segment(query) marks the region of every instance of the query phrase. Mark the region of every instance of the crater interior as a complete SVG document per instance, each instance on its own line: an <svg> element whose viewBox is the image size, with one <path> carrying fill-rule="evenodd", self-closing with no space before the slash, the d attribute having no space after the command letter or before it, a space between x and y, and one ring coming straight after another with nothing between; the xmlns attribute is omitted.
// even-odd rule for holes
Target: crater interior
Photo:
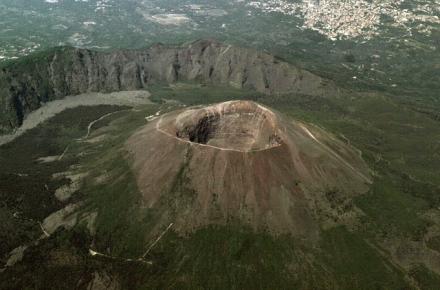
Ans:
<svg viewBox="0 0 440 290"><path fill-rule="evenodd" d="M231 101L210 106L199 109L190 109L183 112L177 116L173 130L176 137L189 142L208 145L220 148L241 151L255 151L267 149L278 146L282 143L279 133L278 123L275 115L271 111L260 105L250 101Z"/></svg>

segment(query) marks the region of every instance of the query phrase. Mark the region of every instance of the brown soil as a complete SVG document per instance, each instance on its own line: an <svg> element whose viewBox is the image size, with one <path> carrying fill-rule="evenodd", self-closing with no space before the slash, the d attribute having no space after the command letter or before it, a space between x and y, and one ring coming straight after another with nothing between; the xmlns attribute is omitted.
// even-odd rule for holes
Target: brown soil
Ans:
<svg viewBox="0 0 440 290"><path fill-rule="evenodd" d="M131 137L126 144L143 198L144 206L162 211L160 224L174 222L174 229L184 233L209 224L224 224L232 220L250 225L257 230L265 230L275 233L286 233L311 238L316 237L319 226L318 206L330 190L337 191L349 197L365 192L370 182L368 169L356 150L343 143L330 134L316 127L287 119L280 114L253 102L245 101L233 101L206 107L193 107L169 113L149 123Z"/></svg>

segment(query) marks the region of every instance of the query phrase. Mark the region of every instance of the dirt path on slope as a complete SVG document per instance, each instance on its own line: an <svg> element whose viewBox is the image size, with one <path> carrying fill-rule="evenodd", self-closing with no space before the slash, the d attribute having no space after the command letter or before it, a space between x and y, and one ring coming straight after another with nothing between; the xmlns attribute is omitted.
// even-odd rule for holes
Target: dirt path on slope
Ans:
<svg viewBox="0 0 440 290"><path fill-rule="evenodd" d="M74 96L69 96L63 99L46 103L42 107L31 113L26 117L21 127L17 129L14 133L6 135L0 135L0 145L7 144L27 131L36 127L43 122L53 117L57 114L67 109L82 106L110 105L129 106L133 107L141 105L152 104L149 98L150 97L150 93L146 91L121 91L123 92L118 92L106 94L98 93L91 93Z"/></svg>

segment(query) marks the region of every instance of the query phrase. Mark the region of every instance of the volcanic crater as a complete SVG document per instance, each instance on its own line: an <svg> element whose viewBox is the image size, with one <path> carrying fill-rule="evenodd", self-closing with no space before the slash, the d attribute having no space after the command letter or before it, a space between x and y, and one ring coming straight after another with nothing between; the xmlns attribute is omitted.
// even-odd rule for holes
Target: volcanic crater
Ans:
<svg viewBox="0 0 440 290"><path fill-rule="evenodd" d="M279 132L279 125L275 114L260 105L253 102L245 101L233 101L200 108L196 108L185 111L178 115L174 123L160 124L158 128L183 140L195 143L208 145L218 149L233 150L241 152L245 152L266 150L281 145L282 141Z"/></svg>
<svg viewBox="0 0 440 290"><path fill-rule="evenodd" d="M309 238L315 237L319 231L320 221L316 213L329 208L326 198L326 192L337 192L339 198L348 199L367 191L371 182L368 168L357 150L319 127L288 118L280 113L254 102L246 101L231 101L203 107L190 107L167 113L150 122L129 138L126 145L142 198L143 207L162 214L156 216L158 226L173 223L176 231L184 233L212 224L225 224L233 220L249 225L255 229L278 233L286 233Z"/></svg>

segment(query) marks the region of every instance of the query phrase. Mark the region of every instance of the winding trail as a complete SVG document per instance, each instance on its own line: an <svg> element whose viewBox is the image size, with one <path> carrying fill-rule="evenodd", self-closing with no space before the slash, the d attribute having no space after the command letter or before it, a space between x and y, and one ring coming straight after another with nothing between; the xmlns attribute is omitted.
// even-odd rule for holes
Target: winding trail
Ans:
<svg viewBox="0 0 440 290"><path fill-rule="evenodd" d="M76 140L77 141L79 142L87 140L90 135L92 131L93 126L98 122L110 116L121 112L133 110L132 108L130 109L125 109L119 110L109 113L103 115L96 119L92 121L88 124L87 131L86 135ZM70 144L68 144L62 154L58 159L58 161L61 161L64 157L72 144L71 142Z"/></svg>
<svg viewBox="0 0 440 290"><path fill-rule="evenodd" d="M138 259L126 258L104 254L90 248L89 249L89 253L92 257L97 256L102 257L114 260L120 260L128 262L138 262L145 263L149 265L153 265L152 261L145 260L145 258L148 254L154 247L164 236L171 228L174 224L175 223L170 223L169 225L159 236L148 248L144 254L139 258Z"/></svg>
<svg viewBox="0 0 440 290"><path fill-rule="evenodd" d="M61 161L67 152L70 146L70 145L71 144L67 145L65 149L61 155L59 156L58 161Z"/></svg>
<svg viewBox="0 0 440 290"><path fill-rule="evenodd" d="M143 91L139 94L148 95L141 100L138 98L132 98L131 103L125 100L117 102L112 98L117 94L115 93L106 95L98 94L106 97L106 101L97 101L91 102L82 100L81 97L88 100L90 96L89 95L70 97L65 98L67 99L54 101L34 112L26 118L24 125L11 135L0 135L0 145L10 142L28 130L36 127L37 125L59 113L66 109L76 107L80 105L84 105L89 106L106 104L115 105L132 105L132 108L119 110L103 115L89 123L87 127L87 132L85 136L75 140L76 142L86 140L90 135L95 124L100 121L114 114L126 111L135 110L136 105L151 103L148 99L150 93ZM51 234L47 232L42 223L33 219L21 218L18 213L14 213L14 218L26 220L39 225L42 235L36 239L17 248L23 247L26 248L36 245L42 240L49 238ZM127 261L135 261L150 264L153 262L144 260L142 257L137 260L117 257L112 257L89 249L89 253L93 256L97 255L114 259L121 259ZM60 161L64 158L73 142L68 144L57 160ZM0 270L0 273L4 272L6 269L14 264L8 265L9 260L15 249L10 252L10 255L7 262ZM68 103L69 99L71 99L72 104ZM65 106L64 102L69 104ZM128 92L119 92L122 93L130 93ZM73 101L74 98L78 100ZM138 94L140 92L134 92ZM154 244L158 242L157 240Z"/></svg>
<svg viewBox="0 0 440 290"><path fill-rule="evenodd" d="M23 134L27 131L36 127L40 124L67 109L75 108L79 106L87 106L110 105L135 107L141 105L153 104L152 103L149 98L152 95L147 91L140 90L136 91L124 91L102 94L104 93L89 93L67 97L60 99L51 101L45 104L36 110L27 115L21 127L17 128L15 132L5 135L0 135L0 145L7 144Z"/></svg>
<svg viewBox="0 0 440 290"><path fill-rule="evenodd" d="M137 259L133 259L120 257L112 256L101 253L94 250L90 248L89 250L89 254L93 257L97 256L106 258L114 260L119 260L127 262L136 262L145 263L149 265L153 265L153 262L149 261L147 261L141 258Z"/></svg>
<svg viewBox="0 0 440 290"><path fill-rule="evenodd" d="M105 114L91 122L89 124L87 128L87 134L79 140L81 141L85 140L90 136L92 128L96 123L110 116L120 112L132 110L133 109L122 109L124 110L120 110Z"/></svg>
<svg viewBox="0 0 440 290"><path fill-rule="evenodd" d="M153 262L145 259L148 254L157 244L171 228L174 223L171 223L148 248L144 254L140 257L136 259L107 255L99 252L89 247L89 254L93 257L97 256L106 258L114 260L118 260L128 262L133 262L144 263L149 265L153 265ZM29 221L37 222L43 234L37 239L21 247L27 248L34 245L37 245L40 241L50 237L52 235L46 231L43 226L41 222L38 222L34 220L29 219ZM0 268L0 273L4 272L8 268L14 264L8 265L8 261L7 264L2 268Z"/></svg>

